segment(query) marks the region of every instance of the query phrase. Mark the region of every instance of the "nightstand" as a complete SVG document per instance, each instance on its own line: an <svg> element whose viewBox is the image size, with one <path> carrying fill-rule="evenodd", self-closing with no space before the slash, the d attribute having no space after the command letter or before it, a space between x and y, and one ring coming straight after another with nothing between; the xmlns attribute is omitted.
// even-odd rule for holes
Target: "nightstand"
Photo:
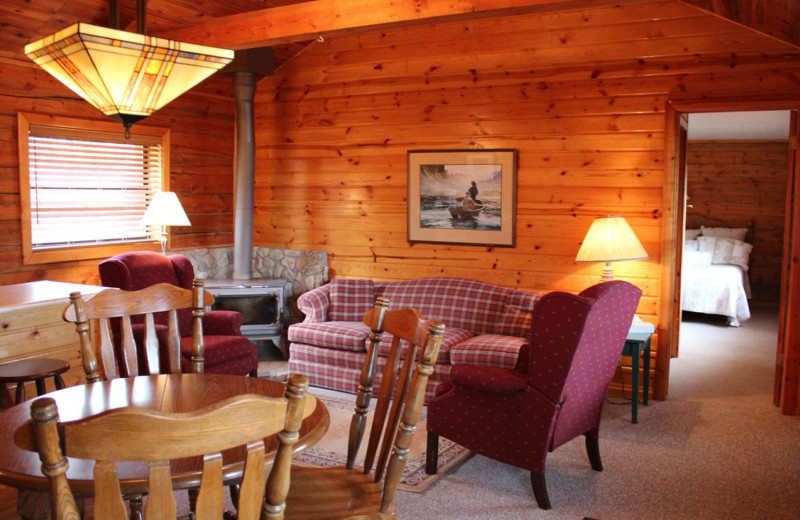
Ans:
<svg viewBox="0 0 800 520"><path fill-rule="evenodd" d="M642 398L643 405L648 405L649 382L649 376L651 349L651 333L629 333L626 338L625 345L622 351L622 355L631 356L632 366L632 386L631 390L632 404L632 423L637 425L638 421L639 372L640 368L640 358L643 352L644 354L643 387Z"/></svg>

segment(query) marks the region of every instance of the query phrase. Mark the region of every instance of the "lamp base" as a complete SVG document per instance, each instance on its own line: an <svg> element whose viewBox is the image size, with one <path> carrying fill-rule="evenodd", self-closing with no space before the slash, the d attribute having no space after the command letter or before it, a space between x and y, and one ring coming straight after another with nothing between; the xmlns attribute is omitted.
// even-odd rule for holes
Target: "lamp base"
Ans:
<svg viewBox="0 0 800 520"><path fill-rule="evenodd" d="M165 257L166 256L167 238L167 233L165 227L166 226L162 226L162 229L160 241L162 253Z"/></svg>
<svg viewBox="0 0 800 520"><path fill-rule="evenodd" d="M611 281L614 279L613 275L613 271L610 262L607 262L603 269L601 280L602 281L604 282Z"/></svg>

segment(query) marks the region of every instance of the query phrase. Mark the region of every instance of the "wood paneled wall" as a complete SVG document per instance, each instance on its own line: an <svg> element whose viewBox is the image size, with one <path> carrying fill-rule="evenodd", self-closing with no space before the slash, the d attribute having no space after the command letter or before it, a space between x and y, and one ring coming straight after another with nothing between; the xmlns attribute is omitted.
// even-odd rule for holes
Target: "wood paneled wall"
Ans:
<svg viewBox="0 0 800 520"><path fill-rule="evenodd" d="M694 215L712 218L733 227L743 227L752 222L752 243L754 247L750 259L749 273L753 304L777 307L779 302L786 202L788 142L784 141L689 141L687 149L687 191L691 208L687 208L687 221Z"/></svg>
<svg viewBox="0 0 800 520"><path fill-rule="evenodd" d="M440 274L476 277L490 282L533 290L580 290L598 279L601 266L575 266L573 259L593 217L614 213L625 214L651 256L648 261L616 264L616 274L641 286L646 293L639 312L652 316L657 309L664 168L664 108L670 96L749 95L777 90L787 95L793 93L792 70L798 71L797 57L748 56L741 29L688 6L667 2L646 5L515 17L372 34L318 43L258 85L256 117L256 245L328 250L333 276L397 279ZM406 239L407 150L442 149L516 148L520 151L517 185L517 247L493 248L431 244L409 244ZM655 8L662 19L650 22ZM749 34L769 48L774 44Z"/></svg>
<svg viewBox="0 0 800 520"><path fill-rule="evenodd" d="M232 244L233 230L233 159L234 107L230 77L216 76L173 102L150 118L137 124L170 127L171 141L170 190L176 191L193 226L171 228L171 248L207 247ZM10 284L43 279L80 283L99 283L96 260L43 265L22 265L17 140L17 112L22 111L93 119L108 120L102 114L32 63L0 58L0 200L3 210L0 216L0 284Z"/></svg>
<svg viewBox="0 0 800 520"><path fill-rule="evenodd" d="M649 254L649 260L614 264L616 277L633 282L645 291L638 311L645 319L657 321L660 295L662 218L665 210L665 107L670 99L796 99L800 54L787 52L786 45L758 35L688 6L669 2L521 16L367 34L318 42L259 84L256 99L256 144L255 241L258 246L327 250L332 276L401 279L437 275L470 277L510 287L536 291L562 290L579 291L599 280L601 265L575 265L574 257L593 218L613 213L626 216ZM516 248L504 248L408 243L406 230L407 150L480 148L515 148L520 152L517 182Z"/></svg>

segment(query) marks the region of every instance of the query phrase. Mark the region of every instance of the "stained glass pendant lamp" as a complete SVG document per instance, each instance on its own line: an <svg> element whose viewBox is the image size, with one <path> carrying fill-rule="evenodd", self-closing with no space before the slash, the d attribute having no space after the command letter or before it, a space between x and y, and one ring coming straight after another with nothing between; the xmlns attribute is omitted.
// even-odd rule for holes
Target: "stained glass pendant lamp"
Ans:
<svg viewBox="0 0 800 520"><path fill-rule="evenodd" d="M235 53L231 50L176 41L82 23L78 23L25 46L25 53L29 58L106 115L123 124L128 136L132 124L150 115L232 61ZM138 10L143 17L144 9Z"/></svg>

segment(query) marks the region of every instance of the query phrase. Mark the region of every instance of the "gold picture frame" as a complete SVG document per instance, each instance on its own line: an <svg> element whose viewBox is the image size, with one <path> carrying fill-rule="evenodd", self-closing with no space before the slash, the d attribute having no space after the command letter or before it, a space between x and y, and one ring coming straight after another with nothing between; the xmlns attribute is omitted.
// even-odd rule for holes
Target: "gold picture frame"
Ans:
<svg viewBox="0 0 800 520"><path fill-rule="evenodd" d="M408 151L408 241L470 245L515 247L517 149L490 149L485 150L428 150Z"/></svg>

